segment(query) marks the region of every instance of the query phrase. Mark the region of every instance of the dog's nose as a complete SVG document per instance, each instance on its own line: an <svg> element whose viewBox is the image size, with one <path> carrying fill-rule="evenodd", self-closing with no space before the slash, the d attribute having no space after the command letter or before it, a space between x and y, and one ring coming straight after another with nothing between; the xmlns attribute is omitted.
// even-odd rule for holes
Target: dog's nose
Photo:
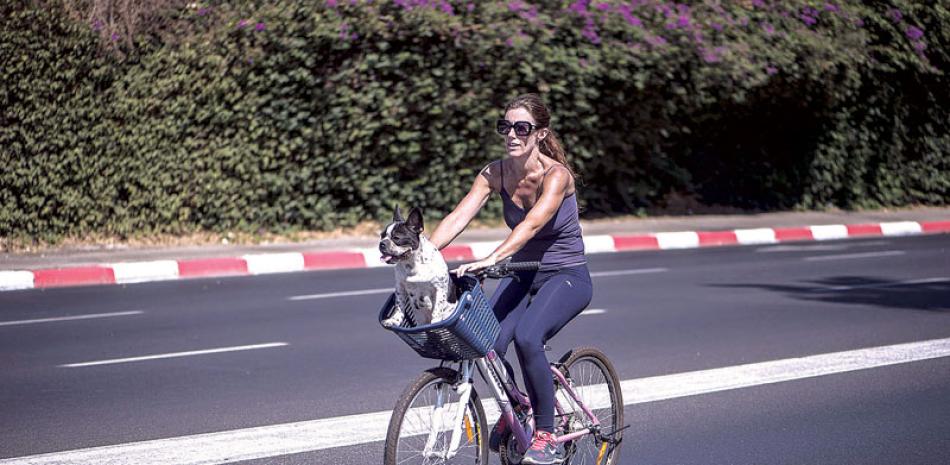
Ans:
<svg viewBox="0 0 950 465"><path fill-rule="evenodd" d="M384 243L380 243L379 246L380 253L381 252L386 252L386 248Z"/></svg>

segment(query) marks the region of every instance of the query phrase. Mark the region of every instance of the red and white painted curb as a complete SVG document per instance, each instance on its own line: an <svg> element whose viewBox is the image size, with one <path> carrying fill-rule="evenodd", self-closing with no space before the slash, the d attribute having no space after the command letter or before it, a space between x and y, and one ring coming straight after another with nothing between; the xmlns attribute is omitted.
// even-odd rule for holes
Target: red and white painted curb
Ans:
<svg viewBox="0 0 950 465"><path fill-rule="evenodd" d="M385 266L376 247L329 252L253 254L235 257L114 263L77 267L23 271L0 271L0 290L9 290L88 285L117 284L204 277L264 274L326 269L363 268ZM603 253L624 251L682 249L713 246L767 244L797 241L813 241L874 236L895 236L940 233L950 233L950 221L916 222L904 221L887 223L822 225L784 228L737 229L726 231L690 231L627 235L593 235L584 237L586 253ZM499 245L501 241L491 241L448 246L442 252L447 261L475 260L487 256Z"/></svg>

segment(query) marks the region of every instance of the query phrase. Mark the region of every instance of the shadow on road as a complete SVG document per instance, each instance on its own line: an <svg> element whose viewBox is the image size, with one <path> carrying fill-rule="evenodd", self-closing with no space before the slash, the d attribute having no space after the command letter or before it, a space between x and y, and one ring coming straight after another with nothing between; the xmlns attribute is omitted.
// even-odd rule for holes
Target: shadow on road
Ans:
<svg viewBox="0 0 950 465"><path fill-rule="evenodd" d="M871 305L882 307L934 311L950 311L950 278L936 278L901 281L896 281L856 276L841 276L811 281L803 285L752 284L718 284L713 287L734 288L757 288L783 293L790 297L804 300L837 303Z"/></svg>

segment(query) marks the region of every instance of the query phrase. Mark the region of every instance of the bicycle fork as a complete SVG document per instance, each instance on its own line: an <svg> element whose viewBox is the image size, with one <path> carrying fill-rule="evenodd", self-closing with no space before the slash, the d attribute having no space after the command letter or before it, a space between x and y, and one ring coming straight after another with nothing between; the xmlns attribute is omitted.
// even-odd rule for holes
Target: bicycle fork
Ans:
<svg viewBox="0 0 950 465"><path fill-rule="evenodd" d="M468 405L473 387L472 377L473 361L469 360L463 360L460 367L461 375L461 381L455 388L459 394L458 406L451 424L452 431L448 450L442 451L435 451L439 434L446 430L444 422L446 410L451 406L446 405L446 384L437 391L436 402L431 414L432 423L423 452L424 456L434 459L451 459L456 455L461 444L462 431L465 421L465 416L468 411ZM470 435L471 431L466 431L465 435Z"/></svg>

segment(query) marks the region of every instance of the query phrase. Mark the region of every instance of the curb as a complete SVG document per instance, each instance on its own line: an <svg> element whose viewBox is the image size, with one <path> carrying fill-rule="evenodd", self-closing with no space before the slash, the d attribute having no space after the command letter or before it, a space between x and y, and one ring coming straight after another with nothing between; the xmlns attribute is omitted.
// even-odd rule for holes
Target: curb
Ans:
<svg viewBox="0 0 950 465"><path fill-rule="evenodd" d="M207 277L250 275L316 270L381 267L390 266L380 262L377 248L356 249L326 252L304 252L251 254L238 257L130 262L26 271L0 271L0 291L11 290L91 285L120 284ZM738 229L726 231L690 231L627 235L593 235L583 237L587 254L628 251L682 249L716 246L766 244L800 241L815 241L874 236L897 236L942 233L950 233L950 221L917 222L904 221L880 223L819 225L785 228ZM441 251L447 261L474 260L488 256L502 241L488 241L449 246Z"/></svg>

